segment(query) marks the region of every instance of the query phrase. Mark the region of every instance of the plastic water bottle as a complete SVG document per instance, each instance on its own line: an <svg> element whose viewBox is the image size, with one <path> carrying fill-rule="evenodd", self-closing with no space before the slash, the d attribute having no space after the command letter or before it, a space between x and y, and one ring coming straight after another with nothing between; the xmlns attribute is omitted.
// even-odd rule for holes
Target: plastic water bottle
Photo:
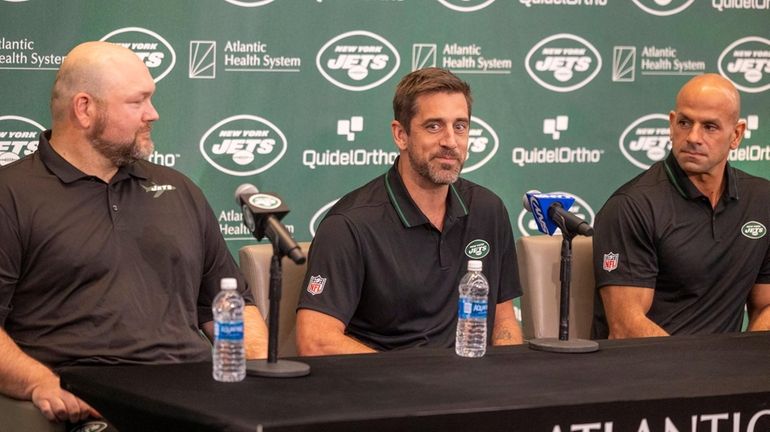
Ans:
<svg viewBox="0 0 770 432"><path fill-rule="evenodd" d="M459 294L458 317L455 346L455 350L458 355L465 357L481 357L485 354L487 341L487 317L489 284L482 272L482 262L477 260L468 260L468 272L464 275L459 284Z"/></svg>
<svg viewBox="0 0 770 432"><path fill-rule="evenodd" d="M243 317L244 301L237 289L237 282L235 278L222 278L221 283L221 292L215 297L212 307L214 318L214 344L212 349L213 365L213 377L216 381L227 382L236 382L245 379L246 365L244 345L244 326Z"/></svg>

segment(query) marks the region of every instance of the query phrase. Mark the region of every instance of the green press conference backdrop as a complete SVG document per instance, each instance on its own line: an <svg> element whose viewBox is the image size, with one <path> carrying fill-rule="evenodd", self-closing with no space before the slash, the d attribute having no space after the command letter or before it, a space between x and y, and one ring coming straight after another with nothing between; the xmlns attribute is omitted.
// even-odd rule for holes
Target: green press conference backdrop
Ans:
<svg viewBox="0 0 770 432"><path fill-rule="evenodd" d="M521 197L529 189L567 192L577 197L573 211L590 221L614 189L666 155L669 148L667 116L679 87L696 73L717 72L732 80L741 91L748 129L742 146L729 157L736 166L758 176L770 176L770 0L73 0L0 0L0 164L7 164L36 150L36 135L51 124L48 103L51 84L66 51L85 40L104 40L126 45L145 61L158 85L154 101L161 117L152 131L157 148L150 160L183 171L201 186L210 201L232 253L254 241L243 225L232 193L241 183L252 183L261 190L279 194L292 211L283 219L298 240L310 240L323 214L343 194L386 170L397 154L390 135L391 100L396 83L406 73L425 66L447 67L472 85L475 99L468 157L463 176L495 191L507 204L516 237L536 234L533 219L522 210Z"/></svg>

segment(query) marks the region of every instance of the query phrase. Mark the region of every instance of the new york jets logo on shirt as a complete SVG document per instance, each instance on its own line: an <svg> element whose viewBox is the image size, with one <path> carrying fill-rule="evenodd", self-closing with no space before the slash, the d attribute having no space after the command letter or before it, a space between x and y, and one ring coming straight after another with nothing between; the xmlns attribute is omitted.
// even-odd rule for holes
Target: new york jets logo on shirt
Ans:
<svg viewBox="0 0 770 432"><path fill-rule="evenodd" d="M746 237L752 239L759 239L765 236L767 231L766 227L762 224L758 222L754 221L749 221L743 225L741 229L741 233Z"/></svg>
<svg viewBox="0 0 770 432"><path fill-rule="evenodd" d="M154 193L153 198L157 198L167 191L172 191L177 189L172 185L159 185L152 181L150 186L141 185L144 190L149 193Z"/></svg>
<svg viewBox="0 0 770 432"><path fill-rule="evenodd" d="M484 257L489 253L490 249L489 243L482 239L477 239L472 241L466 246L465 251L466 256L472 259L480 259Z"/></svg>

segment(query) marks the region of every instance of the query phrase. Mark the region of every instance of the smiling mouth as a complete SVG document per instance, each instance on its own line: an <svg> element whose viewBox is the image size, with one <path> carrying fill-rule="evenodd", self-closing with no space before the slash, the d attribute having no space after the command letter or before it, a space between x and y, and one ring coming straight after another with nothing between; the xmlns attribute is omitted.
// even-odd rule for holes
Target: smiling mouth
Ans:
<svg viewBox="0 0 770 432"><path fill-rule="evenodd" d="M439 154L434 156L434 159L437 159L444 162L449 161L453 162L455 161L459 161L459 157L457 155L453 154Z"/></svg>

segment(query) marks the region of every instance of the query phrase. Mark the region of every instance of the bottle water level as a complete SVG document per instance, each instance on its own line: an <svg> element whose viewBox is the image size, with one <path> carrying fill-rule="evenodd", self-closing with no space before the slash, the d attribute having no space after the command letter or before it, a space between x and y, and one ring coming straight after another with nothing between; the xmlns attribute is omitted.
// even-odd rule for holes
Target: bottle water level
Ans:
<svg viewBox="0 0 770 432"><path fill-rule="evenodd" d="M226 341L216 341L213 353L213 376L215 380L222 382L235 382L242 381L245 377L245 367L244 369L245 359L243 345L242 343Z"/></svg>
<svg viewBox="0 0 770 432"><path fill-rule="evenodd" d="M458 355L465 357L481 357L485 354L487 337L487 324L486 315L482 318L475 318L471 317L458 319L455 350ZM473 297L467 296L461 300L461 303L474 305L486 304L488 298L484 297Z"/></svg>

